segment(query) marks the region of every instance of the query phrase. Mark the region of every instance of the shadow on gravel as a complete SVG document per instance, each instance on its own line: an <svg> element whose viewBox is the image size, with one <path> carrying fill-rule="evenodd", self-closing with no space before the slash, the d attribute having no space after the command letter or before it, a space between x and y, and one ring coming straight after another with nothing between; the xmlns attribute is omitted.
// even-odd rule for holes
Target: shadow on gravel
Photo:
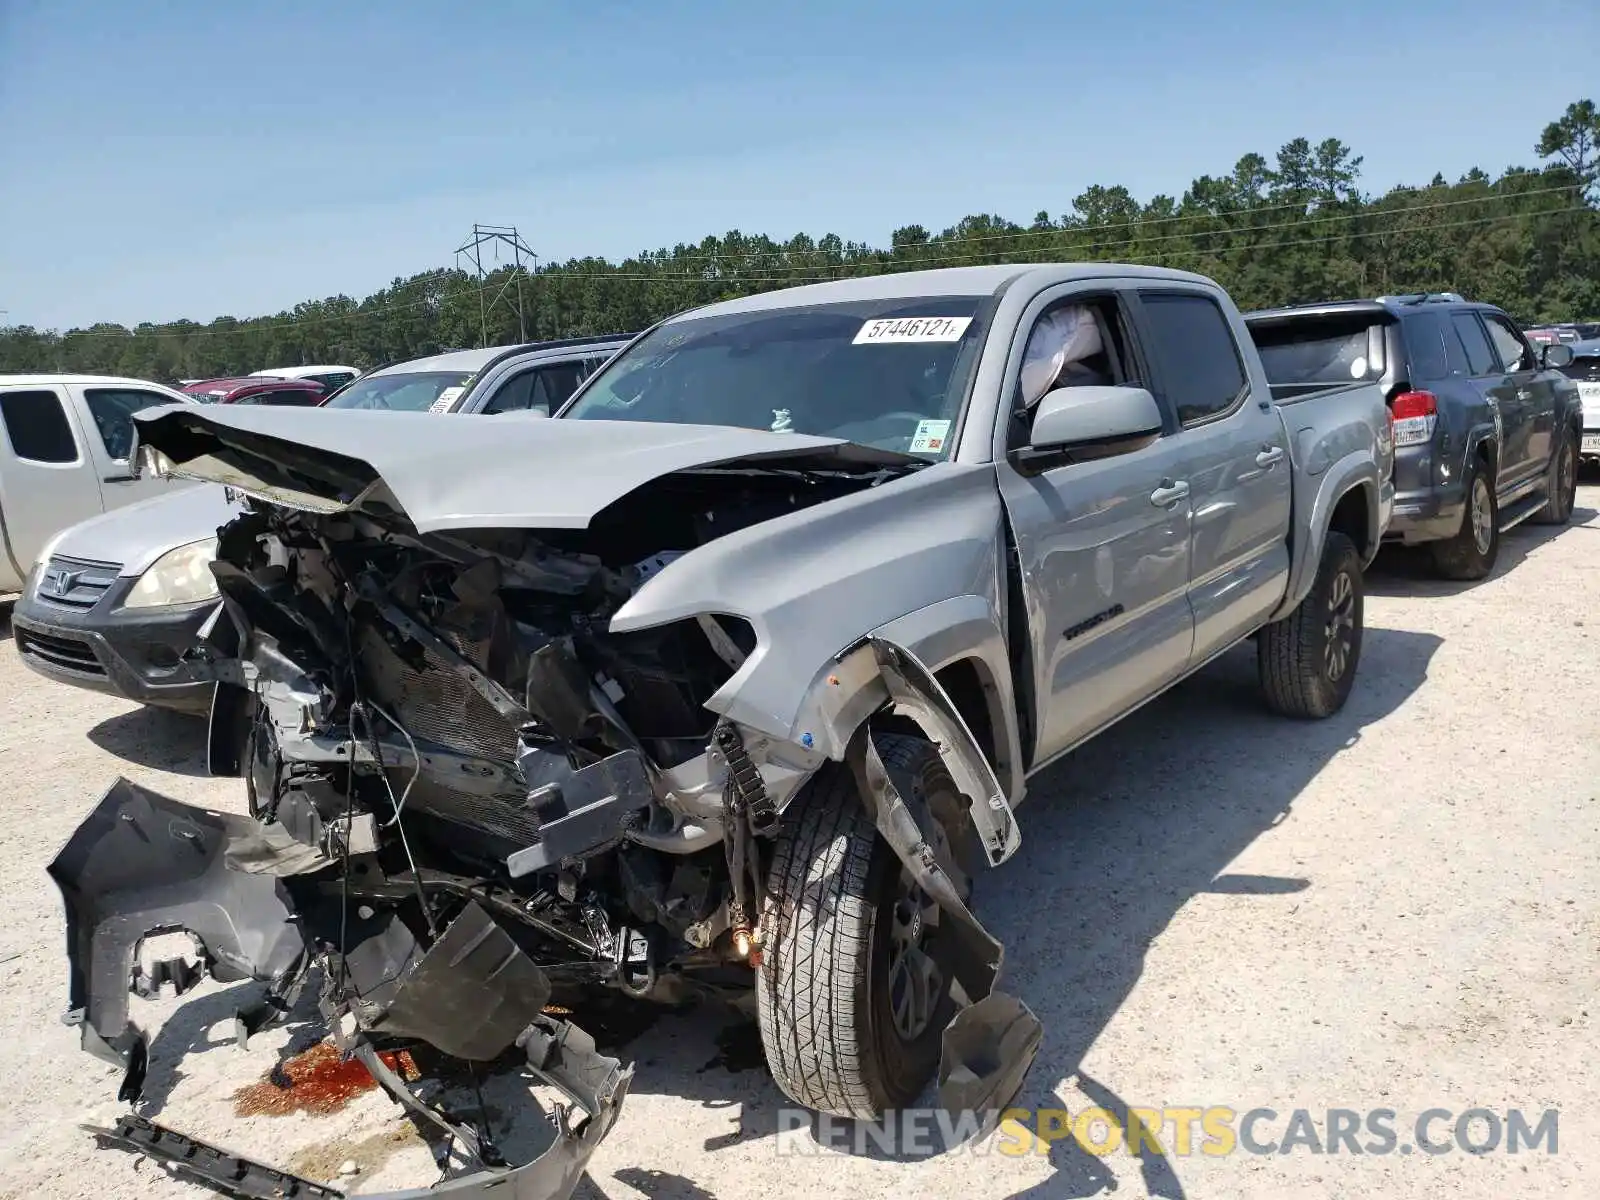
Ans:
<svg viewBox="0 0 1600 1200"><path fill-rule="evenodd" d="M205 720L188 714L150 707L141 708L106 719L90 729L87 736L99 748L127 761L138 765L189 776L207 776L206 757L207 725Z"/></svg>
<svg viewBox="0 0 1600 1200"><path fill-rule="evenodd" d="M1024 841L1016 860L993 876L979 901L990 929L1007 944L1007 987L1031 1005L1045 1027L1045 1043L1018 1104L1029 1108L1060 1107L1053 1089L1070 1075L1092 1103L1115 1113L1160 1099L1117 1096L1113 1083L1082 1076L1080 1061L1139 980L1146 950L1190 897L1207 892L1240 896L1233 919L1248 921L1251 903L1312 887L1312 880L1225 874L1227 866L1260 834L1288 819L1295 799L1332 758L1359 742L1364 728L1387 717L1421 686L1441 639L1431 635L1367 627L1357 684L1343 712L1322 722L1292 722L1267 713L1259 699L1253 646L1238 648L1036 779L1019 817ZM1052 1177L1013 1200L1091 1196L1116 1186L1103 1160L1090 1155L1069 1138L1051 1144ZM1151 1197L1183 1197L1172 1162L1147 1152L1141 1160L1144 1188Z"/></svg>
<svg viewBox="0 0 1600 1200"><path fill-rule="evenodd" d="M1440 579L1433 571L1430 552L1426 546L1411 547L1391 545L1381 551L1366 578L1367 592L1372 595L1402 597L1454 595L1471 589L1488 580L1460 582ZM1581 536L1600 532L1600 527L1586 526L1597 514L1595 509L1575 506L1567 526L1543 526L1526 522L1503 534L1495 567L1487 579L1494 579L1516 569L1528 555L1558 537L1565 535Z"/></svg>

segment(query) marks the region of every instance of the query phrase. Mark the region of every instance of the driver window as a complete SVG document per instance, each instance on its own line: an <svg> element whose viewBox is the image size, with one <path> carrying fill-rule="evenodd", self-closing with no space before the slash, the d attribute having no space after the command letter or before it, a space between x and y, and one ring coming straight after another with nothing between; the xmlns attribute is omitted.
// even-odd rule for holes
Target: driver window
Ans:
<svg viewBox="0 0 1600 1200"><path fill-rule="evenodd" d="M1008 435L1008 446L1013 449L1026 445L1034 408L1047 393L1062 386L1117 385L1132 382L1126 330L1115 296L1075 297L1046 309L1036 320L1026 345Z"/></svg>
<svg viewBox="0 0 1600 1200"><path fill-rule="evenodd" d="M1482 313L1491 341L1504 371L1508 373L1534 370L1534 359L1522 337L1506 320L1489 313Z"/></svg>

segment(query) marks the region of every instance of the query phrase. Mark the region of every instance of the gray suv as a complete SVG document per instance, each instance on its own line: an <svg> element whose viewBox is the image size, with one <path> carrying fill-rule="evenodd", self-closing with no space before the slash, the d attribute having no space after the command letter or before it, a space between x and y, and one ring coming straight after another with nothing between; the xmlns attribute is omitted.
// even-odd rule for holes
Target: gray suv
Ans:
<svg viewBox="0 0 1600 1200"><path fill-rule="evenodd" d="M215 554L217 528L238 516L238 506L223 486L189 487L87 520L55 536L26 582L12 617L13 635L23 664L52 679L144 703L202 715L209 713L213 683L193 676L194 666L183 657L218 610L218 591L208 565ZM631 340L631 334L455 351L383 367L353 380L320 407L484 415L522 411L549 412L567 399L588 376ZM64 577L75 579L73 588L45 595L39 581Z"/></svg>
<svg viewBox="0 0 1600 1200"><path fill-rule="evenodd" d="M1578 386L1560 370L1573 360L1570 346L1533 344L1503 310L1450 292L1296 306L1251 313L1246 318L1271 378L1320 385L1336 380L1380 382L1392 413L1395 441L1395 505L1386 540L1429 547L1437 573L1449 579L1480 580L1494 568L1502 533L1525 520L1560 525L1570 520L1584 420Z"/></svg>

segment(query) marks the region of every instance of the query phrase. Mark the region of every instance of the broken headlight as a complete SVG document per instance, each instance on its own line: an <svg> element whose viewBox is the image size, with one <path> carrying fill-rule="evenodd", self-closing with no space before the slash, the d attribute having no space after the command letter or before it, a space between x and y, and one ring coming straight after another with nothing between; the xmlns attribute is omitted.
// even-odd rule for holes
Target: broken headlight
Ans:
<svg viewBox="0 0 1600 1200"><path fill-rule="evenodd" d="M124 602L124 608L147 608L188 604L216 598L220 594L210 565L217 552L217 537L182 545L164 554L141 575Z"/></svg>

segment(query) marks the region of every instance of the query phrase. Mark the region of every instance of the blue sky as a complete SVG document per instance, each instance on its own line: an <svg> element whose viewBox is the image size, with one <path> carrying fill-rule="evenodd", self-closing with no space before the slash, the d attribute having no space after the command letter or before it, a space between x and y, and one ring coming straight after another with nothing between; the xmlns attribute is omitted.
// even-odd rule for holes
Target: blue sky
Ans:
<svg viewBox="0 0 1600 1200"><path fill-rule="evenodd" d="M1124 184L1139 197L1180 193L1195 175L1224 173L1249 150L1269 156L1289 138L1338 136L1362 155L1368 190L1532 162L1539 130L1571 101L1595 94L1594 55L1580 48L1600 25L1592 0L1346 0L1339 4L1119 0L1115 3L789 2L377 3L366 0L134 4L119 0L0 0L0 322L45 327L273 313L304 299L339 293L362 296L400 275L447 263L474 223L516 224L541 257L619 256L734 229L783 237L802 231L886 244L894 227L917 222L937 231L974 211L1026 221L1041 208L1059 215L1088 184Z"/></svg>

